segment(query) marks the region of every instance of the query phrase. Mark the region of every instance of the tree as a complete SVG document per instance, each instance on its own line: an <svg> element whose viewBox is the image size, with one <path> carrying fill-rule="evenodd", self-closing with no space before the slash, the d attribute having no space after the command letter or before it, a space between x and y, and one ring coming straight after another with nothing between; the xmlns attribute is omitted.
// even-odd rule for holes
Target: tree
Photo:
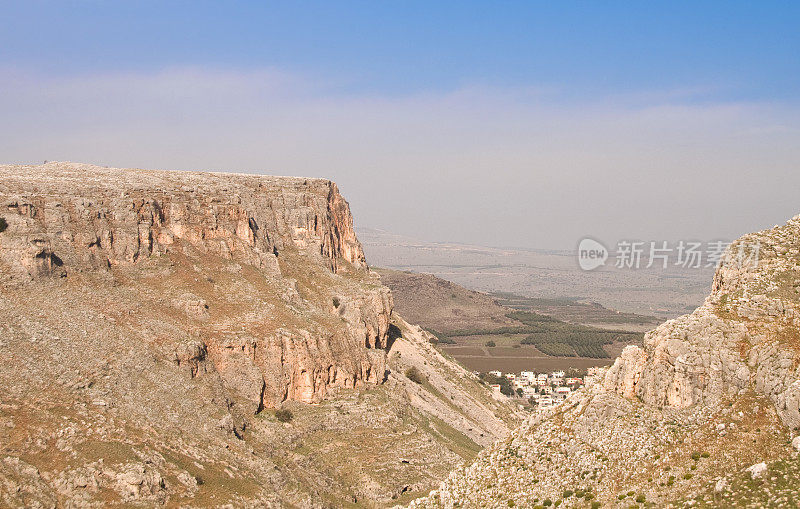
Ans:
<svg viewBox="0 0 800 509"><path fill-rule="evenodd" d="M492 340L490 340L485 343L486 348L487 347L495 347L496 345L496 343Z"/></svg>
<svg viewBox="0 0 800 509"><path fill-rule="evenodd" d="M275 411L275 416L278 421L284 423L292 421L293 417L293 413L287 409L279 409Z"/></svg>
<svg viewBox="0 0 800 509"><path fill-rule="evenodd" d="M425 379L422 373L415 367L413 366L408 368L405 372L405 376L410 380L415 383L419 384L423 384Z"/></svg>

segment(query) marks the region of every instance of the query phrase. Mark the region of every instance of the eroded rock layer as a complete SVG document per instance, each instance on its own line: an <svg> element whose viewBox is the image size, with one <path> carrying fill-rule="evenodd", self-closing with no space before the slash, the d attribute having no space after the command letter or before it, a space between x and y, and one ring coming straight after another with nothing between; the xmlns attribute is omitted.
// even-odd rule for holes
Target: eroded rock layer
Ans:
<svg viewBox="0 0 800 509"><path fill-rule="evenodd" d="M142 306L167 307L175 312L169 339L176 363L187 366L192 376L217 376L251 412L289 400L319 402L330 388L382 383L385 377L385 351L392 305L391 295L369 271L354 231L349 207L333 182L317 179L210 173L110 169L69 163L52 163L39 166L0 166L0 215L7 225L0 236L0 265L5 285L34 285L43 278L105 278L115 285L132 285ZM148 341L165 334L153 323Z"/></svg>

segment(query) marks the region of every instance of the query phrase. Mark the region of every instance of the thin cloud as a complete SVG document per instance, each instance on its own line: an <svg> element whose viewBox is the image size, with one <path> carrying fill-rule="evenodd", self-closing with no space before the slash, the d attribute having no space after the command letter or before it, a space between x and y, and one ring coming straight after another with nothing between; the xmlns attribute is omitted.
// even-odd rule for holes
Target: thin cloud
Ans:
<svg viewBox="0 0 800 509"><path fill-rule="evenodd" d="M529 247L570 247L586 233L599 238L710 238L734 236L745 230L768 226L800 211L792 190L800 189L800 119L797 104L711 101L712 89L642 92L623 97L566 98L553 88L505 88L469 86L447 92L406 95L355 94L342 92L325 80L270 69L254 70L171 68L156 72L103 74L80 76L38 76L10 70L0 92L0 146L6 162L39 162L44 159L85 161L117 166L226 170L329 177L337 180L352 204L358 223L427 239Z"/></svg>

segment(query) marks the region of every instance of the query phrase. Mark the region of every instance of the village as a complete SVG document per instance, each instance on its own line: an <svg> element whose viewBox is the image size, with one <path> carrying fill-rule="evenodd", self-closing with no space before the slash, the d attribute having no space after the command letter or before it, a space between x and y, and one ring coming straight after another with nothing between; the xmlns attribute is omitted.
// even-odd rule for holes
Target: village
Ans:
<svg viewBox="0 0 800 509"><path fill-rule="evenodd" d="M584 372L572 372L558 371L538 373L534 371L522 371L518 373L505 373L495 370L484 373L474 373L492 388L497 397L508 397L522 399L531 409L543 410L560 404L574 392L582 387L591 386L599 380L602 367L590 367Z"/></svg>

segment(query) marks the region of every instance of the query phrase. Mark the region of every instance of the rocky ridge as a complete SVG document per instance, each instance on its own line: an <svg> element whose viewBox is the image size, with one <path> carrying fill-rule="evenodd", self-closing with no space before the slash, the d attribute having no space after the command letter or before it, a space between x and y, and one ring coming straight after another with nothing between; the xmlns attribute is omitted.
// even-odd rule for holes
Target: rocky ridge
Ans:
<svg viewBox="0 0 800 509"><path fill-rule="evenodd" d="M799 439L795 437L800 427L800 312L800 215L780 226L740 238L729 247L715 275L710 296L695 312L662 324L645 336L644 347L628 346L598 384L574 395L563 406L534 416L510 436L482 453L474 464L452 473L440 488L411 507L529 507L557 505L568 507L651 505L721 505L790 506L800 503L794 488L800 480Z"/></svg>
<svg viewBox="0 0 800 509"><path fill-rule="evenodd" d="M287 399L312 402L321 400L330 386L352 387L362 383L379 383L384 379L386 346L392 302L390 293L367 271L364 256L355 234L349 208L334 183L327 180L203 173L111 169L65 163L52 163L36 167L0 167L0 208L8 225L0 241L0 258L8 283L22 283L44 277L70 277L78 273L109 274L112 267L127 272L155 257L173 254L185 256L188 262L207 254L221 259L232 272L254 267L280 292L285 310L299 317L304 311L318 315L313 321L341 320L342 326L312 339L313 326L292 327L284 322L267 335L247 330L269 321L275 310L261 310L234 324L204 326L209 314L208 303L215 295L212 287L205 294L192 284L164 288L165 304L183 313L203 331L202 337L175 347L175 362L190 365L195 372L206 359L221 376L224 382L257 407L272 407ZM365 284L342 295L334 293L313 309L299 311L304 303L292 274L295 256L309 257L312 263L330 268L329 280L341 273L364 279Z"/></svg>
<svg viewBox="0 0 800 509"><path fill-rule="evenodd" d="M366 265L347 205L332 182L326 180L245 175L110 169L71 163L52 163L41 166L0 166L0 386L0 505L7 507L211 506L262 507L382 507L426 492L458 463L471 460L481 447L506 434L517 416L509 403L495 400L476 378L432 349L427 334L394 315L391 294ZM409 379L404 373L413 365L422 375L421 384Z"/></svg>

